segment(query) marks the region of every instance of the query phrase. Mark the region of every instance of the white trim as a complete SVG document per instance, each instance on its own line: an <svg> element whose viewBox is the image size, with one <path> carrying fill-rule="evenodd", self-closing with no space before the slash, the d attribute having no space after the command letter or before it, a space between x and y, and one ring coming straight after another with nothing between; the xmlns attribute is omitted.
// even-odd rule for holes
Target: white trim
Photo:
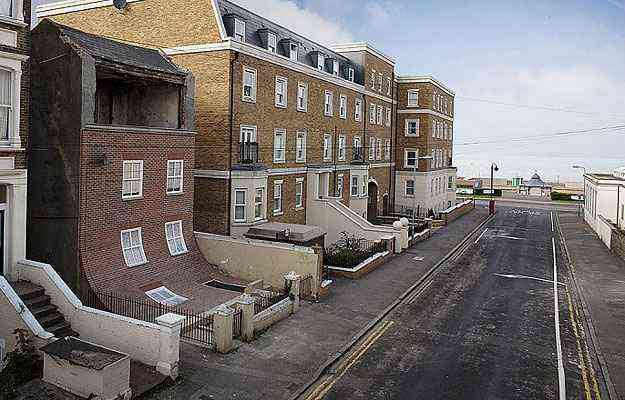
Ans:
<svg viewBox="0 0 625 400"><path fill-rule="evenodd" d="M184 236L183 226L182 225L182 220L176 220L178 221L165 222L165 235L170 255L175 256L187 253L188 250ZM174 237L170 238L168 235L167 227L171 225L178 225L180 228L180 235L179 239L181 240L182 244L183 250L178 252L174 251L170 242L174 241L178 238Z"/></svg>
<svg viewBox="0 0 625 400"><path fill-rule="evenodd" d="M154 301L160 304L172 306L180 305L188 301L188 298L179 295L175 293L163 285L159 287L145 292L145 295ZM154 295L159 292L166 294L168 299L162 299L162 301L157 298L159 297Z"/></svg>
<svg viewBox="0 0 625 400"><path fill-rule="evenodd" d="M403 110L396 110L397 114L426 114L439 117L440 118L444 119L450 122L454 122L454 118L443 114L433 110L425 109L405 109Z"/></svg>
<svg viewBox="0 0 625 400"><path fill-rule="evenodd" d="M23 16L21 17L22 19L14 18L6 16L0 16L0 22L16 26L21 28L29 26L28 25L28 24L23 21Z"/></svg>
<svg viewBox="0 0 625 400"><path fill-rule="evenodd" d="M455 96L455 92L450 89L441 82L435 78L431 76L398 76L396 79L397 82L401 84L418 83L429 83L434 85L444 91L449 95L453 97Z"/></svg>
<svg viewBox="0 0 625 400"><path fill-rule="evenodd" d="M388 63L394 66L395 64L395 60L385 54L381 51L376 49L370 45L366 42L357 42L355 43L335 44L330 46L329 48L334 51L338 53L366 51Z"/></svg>
<svg viewBox="0 0 625 400"><path fill-rule="evenodd" d="M275 102L275 106L279 108L287 108L288 104L288 78L284 77L285 76L276 75L275 79L274 98ZM283 81L284 85L283 88L284 90L282 94L283 98L282 104L278 100L278 83Z"/></svg>
<svg viewBox="0 0 625 400"><path fill-rule="evenodd" d="M36 17L39 18L61 14L98 8L109 7L113 6L113 0L65 0L52 3L39 5L36 9ZM141 1L143 0L127 0L128 3L132 3Z"/></svg>
<svg viewBox="0 0 625 400"><path fill-rule="evenodd" d="M10 47L17 47L17 32L14 30L0 28L0 35L4 35L6 40L2 39L4 40L0 44Z"/></svg>
<svg viewBox="0 0 625 400"><path fill-rule="evenodd" d="M404 136L407 137L419 137L420 135L420 120L417 118L413 119L405 119L405 123ZM410 133L409 126L410 122L411 124L413 122L417 123L416 124L416 133L414 134Z"/></svg>
<svg viewBox="0 0 625 400"><path fill-rule="evenodd" d="M122 181L121 196L123 200L131 200L143 198L144 169L144 164L143 160L122 160ZM139 164L140 168L140 172L139 183L140 184L139 191L136 195L132 194L132 182L130 188L130 194L124 194L124 182L127 180L132 181L138 178L132 178L132 168L134 164ZM124 168L128 163L131 167L131 177L126 179L124 176Z"/></svg>
<svg viewBox="0 0 625 400"><path fill-rule="evenodd" d="M0 293L4 294L7 299L15 309L16 314L18 314L24 323L30 330L33 334L39 338L47 340L55 337L54 335L46 331L40 324L28 308L20 298L6 279L6 278L0 275Z"/></svg>
<svg viewBox="0 0 625 400"><path fill-rule="evenodd" d="M221 39L223 40L227 37L227 33L224 26L222 17L216 2L216 0L209 0L211 1L211 5L215 18L216 19ZM140 1L138 0L133 0L136 1Z"/></svg>
<svg viewBox="0 0 625 400"><path fill-rule="evenodd" d="M148 263L147 257L146 257L143 245L142 236L142 227L133 228L120 231L120 241L122 252L125 262L128 267L137 267ZM129 234L130 243L131 247L129 249L135 247L139 247L143 259L140 263L130 264L126 255L126 250L125 252L123 237L124 233ZM132 238L132 233L138 230L139 236L139 244L134 246L133 245L131 240Z"/></svg>
<svg viewBox="0 0 625 400"><path fill-rule="evenodd" d="M226 38L223 42L171 47L162 49L164 53L170 56L188 54L204 53L218 51L231 50L269 62L279 66L284 67L296 72L302 73L329 83L394 104L398 104L395 100L368 90L362 85L334 75L319 71L314 67L295 61L276 53L272 53L265 49L255 46L251 44L238 41L232 38Z"/></svg>
<svg viewBox="0 0 625 400"><path fill-rule="evenodd" d="M194 177L206 178L217 179L229 179L230 177L230 171L214 170L207 170L195 169L193 172Z"/></svg>
<svg viewBox="0 0 625 400"><path fill-rule="evenodd" d="M184 180L184 160L180 159L174 160L167 160L166 183L166 194L171 195L183 194ZM174 179L179 177L176 176L171 176L170 178L169 171L169 163L180 163L180 189L178 190L169 191L169 179Z"/></svg>
<svg viewBox="0 0 625 400"><path fill-rule="evenodd" d="M243 65L241 88L242 100L243 102L252 103L256 103L257 96L258 80L258 74L256 69ZM254 83L252 87L252 96L245 96L245 76L246 72L253 73L254 79Z"/></svg>

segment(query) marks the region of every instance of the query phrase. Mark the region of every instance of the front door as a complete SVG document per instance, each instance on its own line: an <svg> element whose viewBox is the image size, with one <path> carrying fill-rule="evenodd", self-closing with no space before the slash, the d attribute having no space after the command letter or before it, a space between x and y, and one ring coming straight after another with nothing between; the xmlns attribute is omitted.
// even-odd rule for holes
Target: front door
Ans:
<svg viewBox="0 0 625 400"><path fill-rule="evenodd" d="M373 182L369 182L368 187L368 205L367 218L370 222L375 223L378 213L377 214L378 194L378 185Z"/></svg>

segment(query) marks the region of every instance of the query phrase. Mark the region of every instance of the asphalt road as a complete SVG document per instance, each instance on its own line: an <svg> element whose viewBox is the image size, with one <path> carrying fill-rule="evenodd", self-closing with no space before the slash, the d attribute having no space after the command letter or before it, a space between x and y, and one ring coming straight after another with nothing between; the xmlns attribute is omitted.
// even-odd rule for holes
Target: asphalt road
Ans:
<svg viewBox="0 0 625 400"><path fill-rule="evenodd" d="M455 261L444 265L432 283L417 297L400 306L384 323L383 327L353 354L332 379L326 380L327 388L309 399L476 399L594 399L603 388L594 379L591 363L584 354L585 345L577 322L574 296L567 287L567 268L552 227L551 210L502 207L464 254ZM553 284L554 270L554 242L558 278L557 295ZM560 346L557 345L556 332L560 334Z"/></svg>

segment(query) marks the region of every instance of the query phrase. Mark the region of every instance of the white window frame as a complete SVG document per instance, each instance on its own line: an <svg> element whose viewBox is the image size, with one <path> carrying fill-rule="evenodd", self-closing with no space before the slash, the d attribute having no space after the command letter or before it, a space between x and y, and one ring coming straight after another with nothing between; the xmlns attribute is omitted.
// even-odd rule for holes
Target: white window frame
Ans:
<svg viewBox="0 0 625 400"><path fill-rule="evenodd" d="M265 209L264 205L265 191L265 187L256 187L254 190L254 220L257 221L265 219ZM260 192L260 197L259 195Z"/></svg>
<svg viewBox="0 0 625 400"><path fill-rule="evenodd" d="M331 161L333 157L332 151L332 135L330 134L325 134L324 136L323 149L323 160L326 161Z"/></svg>
<svg viewBox="0 0 625 400"><path fill-rule="evenodd" d="M419 120L420 119L417 118L413 119L406 119L405 122L405 136L408 137L419 137ZM415 134L411 133L410 128L410 126L413 122L415 125Z"/></svg>
<svg viewBox="0 0 625 400"><path fill-rule="evenodd" d="M350 82L354 82L355 78L355 72L354 68L350 67L348 69L348 79Z"/></svg>
<svg viewBox="0 0 625 400"><path fill-rule="evenodd" d="M10 15L0 15L0 20L5 20L11 24L15 24L14 20L19 22L20 26L24 23L23 6L23 0L13 0L13 8ZM1 366L1 360L0 363Z"/></svg>
<svg viewBox="0 0 625 400"><path fill-rule="evenodd" d="M247 188L235 188L233 191L233 218L234 222L245 222L247 214ZM243 203L237 203L237 195L238 191L243 193ZM243 211L243 218L237 218L237 208L241 208Z"/></svg>
<svg viewBox="0 0 625 400"><path fill-rule="evenodd" d="M382 158L382 140L378 138L377 140L376 138L376 160L381 160Z"/></svg>
<svg viewBox="0 0 625 400"><path fill-rule="evenodd" d="M374 70L372 70L370 80L372 90L375 90L376 78L376 71Z"/></svg>
<svg viewBox="0 0 625 400"><path fill-rule="evenodd" d="M277 49L277 35L271 32L267 32L267 50L271 52L272 53L276 53Z"/></svg>
<svg viewBox="0 0 625 400"><path fill-rule="evenodd" d="M330 117L334 116L333 115L333 92L331 91L326 90L324 93L324 115Z"/></svg>
<svg viewBox="0 0 625 400"><path fill-rule="evenodd" d="M338 160L343 161L346 159L346 136L344 135L339 135L338 138Z"/></svg>
<svg viewBox="0 0 625 400"><path fill-rule="evenodd" d="M371 124L375 124L376 122L376 105L374 104L370 104L369 107L369 123Z"/></svg>
<svg viewBox="0 0 625 400"><path fill-rule="evenodd" d="M384 109L384 107L380 105L378 105L377 108L377 124L379 125L383 125Z"/></svg>
<svg viewBox="0 0 625 400"><path fill-rule="evenodd" d="M407 93L407 107L418 107L419 105L419 90L417 89L409 89ZM415 98L413 102L411 99L411 94L416 96L416 100Z"/></svg>
<svg viewBox="0 0 625 400"><path fill-rule="evenodd" d="M369 140L369 160L375 160L375 148L376 140L374 137L370 137Z"/></svg>
<svg viewBox="0 0 625 400"><path fill-rule="evenodd" d="M358 197L359 191L359 176L357 175L352 175L350 181L350 191L351 197Z"/></svg>
<svg viewBox="0 0 625 400"><path fill-rule="evenodd" d="M125 262L128 267L134 267L146 264L148 261L146 256L144 250L142 239L142 227L128 229L120 231L120 237L122 252ZM129 258L126 251L132 251L138 249L141 260L131 263L129 262ZM124 243L124 234L128 234L129 238L130 246L125 248ZM138 232L138 243L132 243L132 233Z"/></svg>
<svg viewBox="0 0 625 400"><path fill-rule="evenodd" d="M303 112L307 112L308 110L308 83L304 82L298 82L297 103L297 110ZM300 99L301 101L304 104L300 104Z"/></svg>
<svg viewBox="0 0 625 400"><path fill-rule="evenodd" d="M10 73L11 85L11 104L9 108L8 133L8 138L5 140L0 140L0 149L3 147L10 147L16 149L21 148L20 130L21 94L22 59L18 59L0 58L0 67ZM21 0L14 0L14 12L17 12L23 21L22 10L22 4ZM0 21L2 20L2 16L0 16Z"/></svg>
<svg viewBox="0 0 625 400"><path fill-rule="evenodd" d="M301 163L305 163L306 161L307 132L302 130L296 132L296 162ZM300 140L301 137L304 140Z"/></svg>
<svg viewBox="0 0 625 400"><path fill-rule="evenodd" d="M239 41L244 42L245 42L246 32L246 22L240 19L236 18L234 20L234 38Z"/></svg>
<svg viewBox="0 0 625 400"><path fill-rule="evenodd" d="M448 176L448 182L447 189L449 190L453 190L453 176Z"/></svg>
<svg viewBox="0 0 625 400"><path fill-rule="evenodd" d="M286 129L276 128L274 131L274 141L273 150L274 148L273 161L275 163L282 163L286 162L286 148L287 134ZM280 145L278 138L281 137L282 141Z"/></svg>
<svg viewBox="0 0 625 400"><path fill-rule="evenodd" d="M129 200L142 198L143 192L143 160L124 160L122 164L122 200ZM133 194L132 189L132 182L139 182L139 189L138 194ZM132 176L133 172L133 166L138 164L140 168L139 177ZM130 193L125 195L124 188L124 182L130 182ZM131 177L125 177L124 173L126 165L130 165Z"/></svg>
<svg viewBox="0 0 625 400"><path fill-rule="evenodd" d="M384 156L385 160L390 160L391 154L391 141L390 139L386 139L385 142L385 149Z"/></svg>
<svg viewBox="0 0 625 400"><path fill-rule="evenodd" d="M286 108L288 101L288 78L281 76L276 76L275 81L275 106L279 108ZM280 92L279 89L281 86L284 92ZM280 100L280 96L283 98Z"/></svg>
<svg viewBox="0 0 625 400"><path fill-rule="evenodd" d="M414 169L418 170L419 168L418 162L419 160L419 153L418 149L408 148L404 150L404 167ZM411 165L408 161L412 159L416 160L415 161L415 165ZM409 157L409 153L414 153L415 157Z"/></svg>
<svg viewBox="0 0 625 400"><path fill-rule="evenodd" d="M437 121L433 120L431 120L431 128L432 138L436 138L436 125Z"/></svg>
<svg viewBox="0 0 625 400"><path fill-rule="evenodd" d="M383 80L383 73L379 72L381 73L378 73L378 91L381 92L382 92Z"/></svg>
<svg viewBox="0 0 625 400"><path fill-rule="evenodd" d="M387 91L387 95L390 96L391 96L392 92L392 82L391 77L387 77L387 86L388 84Z"/></svg>
<svg viewBox="0 0 625 400"><path fill-rule="evenodd" d="M166 189L166 193L169 195L175 194L179 194L183 193L184 167L184 160L167 160L167 172ZM170 165L174 163L174 172L175 170L175 165L180 163L180 171L179 175L170 175ZM179 180L179 189L175 190L170 190L170 180Z"/></svg>
<svg viewBox="0 0 625 400"><path fill-rule="evenodd" d="M257 141L257 126L249 125L241 125L240 128L240 138L239 142L242 143L256 143Z"/></svg>
<svg viewBox="0 0 625 400"><path fill-rule="evenodd" d="M367 195L368 177L367 175L363 175L361 185L361 195L362 197L366 197Z"/></svg>
<svg viewBox="0 0 625 400"><path fill-rule="evenodd" d="M289 59L292 61L298 61L298 47L297 43L292 43L292 41L289 45Z"/></svg>
<svg viewBox="0 0 625 400"><path fill-rule="evenodd" d="M414 197L415 193L415 183L414 179L409 179L405 181L405 190L404 192L406 197ZM408 190L410 186L409 183L411 182L412 184L412 193L409 193Z"/></svg>
<svg viewBox="0 0 625 400"><path fill-rule="evenodd" d="M340 65L338 60L334 59L333 62L333 67L332 74L335 76L339 76L340 70Z"/></svg>
<svg viewBox="0 0 625 400"><path fill-rule="evenodd" d="M347 118L347 96L345 95L340 95L339 108L339 116L342 120Z"/></svg>
<svg viewBox="0 0 625 400"><path fill-rule="evenodd" d="M362 100L358 98L355 99L355 104L354 119L356 122L360 122L362 118Z"/></svg>
<svg viewBox="0 0 625 400"><path fill-rule="evenodd" d="M300 178L296 178L295 193L295 205L296 209L302 209L304 205L304 196L303 198L304 190L304 179L305 178L301 177ZM298 197L299 195L299 199L298 201Z"/></svg>
<svg viewBox="0 0 625 400"><path fill-rule="evenodd" d="M164 285L159 287L145 292L145 295L155 302L168 306L176 306L185 303L188 299L188 298L176 294L166 287Z"/></svg>
<svg viewBox="0 0 625 400"><path fill-rule="evenodd" d="M169 251L172 256L180 255L188 252L187 246L184 237L183 227L182 224L182 220L177 220L179 221L174 221L165 223L165 233ZM178 227L180 234L179 236L170 237L168 229L169 226ZM182 249L178 250L179 244Z"/></svg>
<svg viewBox="0 0 625 400"><path fill-rule="evenodd" d="M249 67L244 66L243 69L242 95L242 101L247 102L254 103L256 102L257 88L257 70ZM253 78L253 83L250 85L246 85L245 78L246 74L250 74ZM245 91L246 86L249 86L251 94L248 96L246 96Z"/></svg>
<svg viewBox="0 0 625 400"><path fill-rule="evenodd" d="M284 180L275 180L273 183L273 201L272 208L274 216L281 215L283 214L283 186ZM276 208L276 205L279 205L279 208Z"/></svg>
<svg viewBox="0 0 625 400"><path fill-rule="evenodd" d="M325 70L325 57L323 54L319 53L317 55L317 69L320 71L324 72Z"/></svg>
<svg viewBox="0 0 625 400"><path fill-rule="evenodd" d="M343 195L344 180L344 176L343 174L339 174L337 177L337 197L342 199Z"/></svg>
<svg viewBox="0 0 625 400"><path fill-rule="evenodd" d="M386 110L386 117L385 121L386 123L386 127L391 127L392 117L392 111L390 107L387 107Z"/></svg>

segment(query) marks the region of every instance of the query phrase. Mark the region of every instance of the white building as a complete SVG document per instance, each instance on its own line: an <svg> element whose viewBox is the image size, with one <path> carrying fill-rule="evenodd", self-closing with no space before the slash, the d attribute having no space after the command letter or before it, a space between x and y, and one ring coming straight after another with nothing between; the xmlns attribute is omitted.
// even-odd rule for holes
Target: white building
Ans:
<svg viewBox="0 0 625 400"><path fill-rule="evenodd" d="M612 174L590 173L584 175L584 184L586 197L584 207L584 217L586 221L603 239L610 223L615 224L622 228L625 228L625 167L617 170Z"/></svg>

